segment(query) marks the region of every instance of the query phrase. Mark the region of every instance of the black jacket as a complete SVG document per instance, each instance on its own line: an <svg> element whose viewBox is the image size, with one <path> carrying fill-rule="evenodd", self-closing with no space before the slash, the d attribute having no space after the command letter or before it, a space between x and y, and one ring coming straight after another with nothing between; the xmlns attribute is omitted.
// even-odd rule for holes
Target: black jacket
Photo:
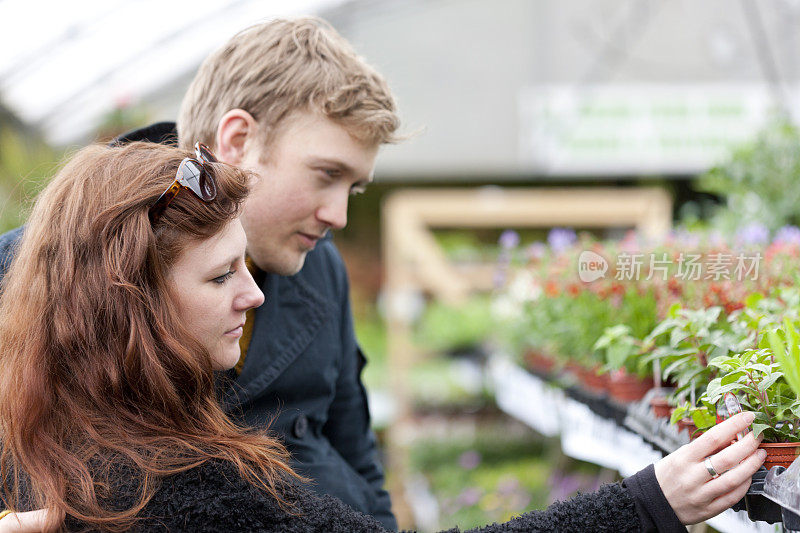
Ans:
<svg viewBox="0 0 800 533"><path fill-rule="evenodd" d="M293 505L293 515L279 507L276 501L241 479L234 467L226 463L210 462L186 472L165 478L154 497L140 514L141 520L134 530L209 533L225 532L338 533L380 532L385 530L373 517L356 512L331 496L319 496L295 485L287 485L281 495ZM631 494L621 484L607 484L594 493L579 495L565 502L557 502L544 510L526 513L505 523L488 525L473 531L486 533L505 532L597 532L622 533L643 531ZM137 494L138 486L123 486L113 494L115 506L131 506ZM67 530L79 530L84 525L67 518ZM661 529L661 531L686 531L678 524L679 529ZM448 533L457 533L459 529L453 528Z"/></svg>
<svg viewBox="0 0 800 533"><path fill-rule="evenodd" d="M355 338L349 299L349 285L343 261L332 241L328 238L317 243L316 249L308 253L303 269L294 276L266 275L261 286L267 300L256 312L253 332L246 360L240 376L230 373L234 383L224 393L224 404L230 415L256 427L269 427L286 445L291 454L293 469L314 480L313 491L333 495L354 509L373 516L389 529L397 529L388 492L384 490L384 475L378 459L375 436L371 430L367 399L360 376L365 360ZM174 123L160 123L124 136L116 142L139 140L174 142ZM22 231L18 228L0 237L0 277L4 275Z"/></svg>

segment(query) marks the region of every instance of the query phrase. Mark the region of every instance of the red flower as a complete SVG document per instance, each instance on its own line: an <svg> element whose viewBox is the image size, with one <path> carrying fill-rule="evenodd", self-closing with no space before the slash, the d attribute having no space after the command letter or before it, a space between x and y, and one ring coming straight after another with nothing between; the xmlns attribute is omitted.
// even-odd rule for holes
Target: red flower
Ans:
<svg viewBox="0 0 800 533"><path fill-rule="evenodd" d="M559 295L559 289L558 284L554 281L550 280L545 284L545 292L547 296L554 297Z"/></svg>
<svg viewBox="0 0 800 533"><path fill-rule="evenodd" d="M572 296L576 296L581 292L581 288L576 283L572 283L568 285L567 289L568 293Z"/></svg>

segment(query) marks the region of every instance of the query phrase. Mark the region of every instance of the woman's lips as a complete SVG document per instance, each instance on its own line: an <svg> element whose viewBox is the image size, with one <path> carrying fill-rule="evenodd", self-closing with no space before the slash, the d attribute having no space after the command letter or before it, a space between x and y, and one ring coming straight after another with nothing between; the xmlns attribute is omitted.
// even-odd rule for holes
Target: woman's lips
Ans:
<svg viewBox="0 0 800 533"><path fill-rule="evenodd" d="M236 337L240 337L243 333L243 325L240 325L224 333L225 336Z"/></svg>

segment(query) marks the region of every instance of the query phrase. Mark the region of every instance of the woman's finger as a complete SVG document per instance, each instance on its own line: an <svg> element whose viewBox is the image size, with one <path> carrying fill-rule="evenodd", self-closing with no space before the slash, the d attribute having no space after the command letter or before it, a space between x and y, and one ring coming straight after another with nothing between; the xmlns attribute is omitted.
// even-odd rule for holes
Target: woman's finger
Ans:
<svg viewBox="0 0 800 533"><path fill-rule="evenodd" d="M722 496L735 490L739 487L743 485L749 486L753 474L760 468L766 456L765 450L757 450L748 457L717 478L709 480L702 488L702 499L715 500Z"/></svg>
<svg viewBox="0 0 800 533"><path fill-rule="evenodd" d="M722 494L708 504L707 507L708 516L715 516L730 508L742 499L745 495L750 486L750 482L748 479L747 481L736 486L732 490Z"/></svg>
<svg viewBox="0 0 800 533"><path fill-rule="evenodd" d="M730 442L736 438L737 433L741 432L748 428L754 419L755 415L751 412L742 412L712 427L689 445L688 451L690 455L689 459L693 462L702 460L730 444Z"/></svg>
<svg viewBox="0 0 800 533"><path fill-rule="evenodd" d="M45 531L49 511L45 509L31 511L11 513L0 520L0 533L40 533Z"/></svg>
<svg viewBox="0 0 800 533"><path fill-rule="evenodd" d="M752 455L758 448L761 441L761 437L755 438L753 433L749 432L743 439L736 441L718 452L707 457L716 471L720 475L736 466L741 462Z"/></svg>

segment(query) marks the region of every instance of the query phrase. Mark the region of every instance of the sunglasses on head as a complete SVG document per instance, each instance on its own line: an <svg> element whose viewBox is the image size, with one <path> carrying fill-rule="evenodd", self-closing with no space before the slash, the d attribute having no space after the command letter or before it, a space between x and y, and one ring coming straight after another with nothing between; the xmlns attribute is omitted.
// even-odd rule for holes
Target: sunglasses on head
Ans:
<svg viewBox="0 0 800 533"><path fill-rule="evenodd" d="M196 158L184 158L179 164L175 179L171 184L159 197L149 210L149 217L151 224L155 223L182 188L190 189L201 201L210 202L216 198L217 191L215 181L204 165L208 163L213 163L218 161L210 149L202 143L197 142L194 147Z"/></svg>

